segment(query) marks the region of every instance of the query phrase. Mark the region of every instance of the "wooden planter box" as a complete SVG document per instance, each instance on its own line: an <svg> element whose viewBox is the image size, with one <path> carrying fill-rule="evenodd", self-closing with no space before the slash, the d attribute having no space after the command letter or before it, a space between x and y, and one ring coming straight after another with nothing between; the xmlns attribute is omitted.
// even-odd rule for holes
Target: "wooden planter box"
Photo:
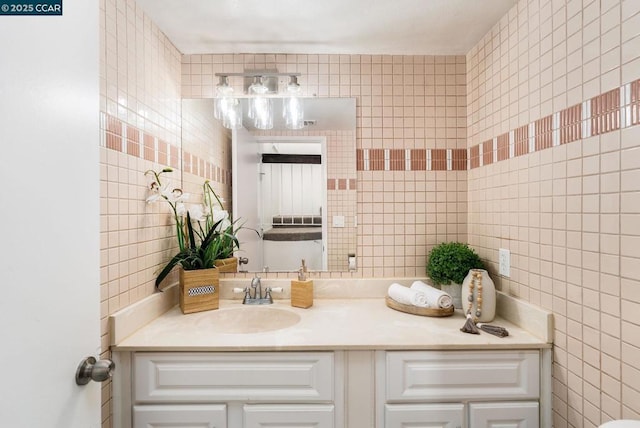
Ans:
<svg viewBox="0 0 640 428"><path fill-rule="evenodd" d="M238 268L238 261L237 257L229 257L231 258L221 259L215 260L215 265L220 273L236 273Z"/></svg>
<svg viewBox="0 0 640 428"><path fill-rule="evenodd" d="M180 280L179 301L181 310L185 314L215 309L219 309L219 273L217 268L210 269L190 270L186 271L180 268Z"/></svg>

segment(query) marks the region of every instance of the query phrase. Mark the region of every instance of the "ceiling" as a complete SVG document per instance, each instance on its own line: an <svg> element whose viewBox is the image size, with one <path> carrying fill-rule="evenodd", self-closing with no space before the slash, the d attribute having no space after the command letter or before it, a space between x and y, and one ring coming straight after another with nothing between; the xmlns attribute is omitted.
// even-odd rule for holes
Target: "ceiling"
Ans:
<svg viewBox="0 0 640 428"><path fill-rule="evenodd" d="M135 0L183 54L210 53L286 53L331 54L465 55L518 0Z"/></svg>

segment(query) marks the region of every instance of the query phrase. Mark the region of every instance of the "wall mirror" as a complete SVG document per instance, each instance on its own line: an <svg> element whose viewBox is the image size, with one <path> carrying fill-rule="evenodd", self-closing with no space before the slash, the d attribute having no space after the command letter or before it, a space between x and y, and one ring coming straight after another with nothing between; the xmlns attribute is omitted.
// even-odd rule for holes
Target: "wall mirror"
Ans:
<svg viewBox="0 0 640 428"><path fill-rule="evenodd" d="M249 229L240 231L241 251L236 255L248 258L248 263L240 266L244 272L296 272L303 257L311 271L346 271L356 269L349 262L356 252L356 104L354 98L304 98L305 128L298 130L287 130L282 119L280 99L274 100L274 128L269 130L256 130L247 116L247 99L243 99L243 127L232 131L224 130L213 117L213 99L182 99L183 130L182 153L193 153L192 141L212 140L210 144L229 145L213 152L220 156L231 153L230 165L231 177L224 185L228 190L226 197L231 203L230 210L235 218L241 218L246 227L260 231L260 237ZM194 129L209 129L208 136L194 135ZM200 122L210 120L211 124L203 127ZM190 138L184 138L187 130Z"/></svg>

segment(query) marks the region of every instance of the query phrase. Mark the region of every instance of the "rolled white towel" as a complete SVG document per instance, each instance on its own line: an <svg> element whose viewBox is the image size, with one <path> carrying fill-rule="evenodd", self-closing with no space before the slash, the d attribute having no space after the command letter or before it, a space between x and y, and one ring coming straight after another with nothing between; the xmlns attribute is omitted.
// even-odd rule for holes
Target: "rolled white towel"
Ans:
<svg viewBox="0 0 640 428"><path fill-rule="evenodd" d="M447 308L451 307L453 303L451 296L447 293L439 289L437 289L421 281L414 281L410 288L410 289L415 290L425 295L428 303L431 307Z"/></svg>
<svg viewBox="0 0 640 428"><path fill-rule="evenodd" d="M424 308L429 307L426 296L422 293L418 291L409 288L393 282L390 286L388 290L388 295L394 300L400 303Z"/></svg>

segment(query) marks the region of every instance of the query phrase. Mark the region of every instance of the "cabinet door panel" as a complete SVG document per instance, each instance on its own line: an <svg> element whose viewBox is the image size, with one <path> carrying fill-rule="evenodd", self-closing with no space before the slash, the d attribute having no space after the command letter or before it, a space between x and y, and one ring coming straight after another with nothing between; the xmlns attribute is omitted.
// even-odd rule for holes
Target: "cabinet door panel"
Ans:
<svg viewBox="0 0 640 428"><path fill-rule="evenodd" d="M463 423L464 411L464 404L410 404L404 405L398 404L385 406L385 428L461 428Z"/></svg>
<svg viewBox="0 0 640 428"><path fill-rule="evenodd" d="M268 405L244 405L244 428L312 428L334 428L334 405L300 405L270 404Z"/></svg>
<svg viewBox="0 0 640 428"><path fill-rule="evenodd" d="M191 428L227 428L226 405L142 405L133 407L133 428L183 428L187 426Z"/></svg>
<svg viewBox="0 0 640 428"><path fill-rule="evenodd" d="M504 403L471 403L469 407L469 412L470 428L539 428L539 407L537 402L506 402Z"/></svg>
<svg viewBox="0 0 640 428"><path fill-rule="evenodd" d="M136 353L134 357L135 373L134 381L135 401L141 403L186 402L199 403L215 401L244 400L271 400L300 402L311 401L333 401L334 354L330 352L304 353L286 352L278 353L190 353Z"/></svg>
<svg viewBox="0 0 640 428"><path fill-rule="evenodd" d="M387 400L422 402L426 401L439 402L446 401L500 399L504 400L519 399L537 399L539 395L539 351L476 351L472 352L460 351L390 351L386 357L386 390Z"/></svg>

